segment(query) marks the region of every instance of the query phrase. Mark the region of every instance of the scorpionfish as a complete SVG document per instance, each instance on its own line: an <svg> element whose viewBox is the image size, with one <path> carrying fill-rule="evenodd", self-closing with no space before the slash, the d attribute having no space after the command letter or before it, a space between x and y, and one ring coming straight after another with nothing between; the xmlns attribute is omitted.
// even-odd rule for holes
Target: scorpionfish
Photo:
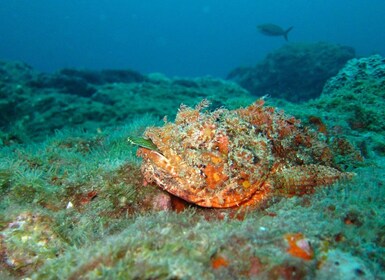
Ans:
<svg viewBox="0 0 385 280"><path fill-rule="evenodd" d="M149 183L154 183L166 191L186 201L203 207L224 208L247 206L256 206L270 198L279 195L300 195L313 192L315 187L332 184L341 179L350 178L355 174L341 171L333 162L333 153L326 140L320 137L320 133L301 124L299 120L273 107L263 105L265 100L261 99L247 107L234 110L221 108L211 112L207 110L208 101L204 100L194 108L181 105L174 122L167 122L161 127L150 127L145 130L143 141L147 141L150 145L140 145L137 154L143 158L141 169L145 180Z"/></svg>

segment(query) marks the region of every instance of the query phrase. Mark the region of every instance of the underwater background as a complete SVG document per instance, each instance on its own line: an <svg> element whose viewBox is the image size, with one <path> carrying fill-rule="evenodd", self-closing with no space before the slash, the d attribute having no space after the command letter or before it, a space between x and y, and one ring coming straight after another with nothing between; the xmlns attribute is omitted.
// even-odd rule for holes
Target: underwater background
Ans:
<svg viewBox="0 0 385 280"><path fill-rule="evenodd" d="M155 0L143 1L103 0L33 1L21 0L0 2L0 279L385 279L385 69L384 2L379 0L271 1Z"/></svg>
<svg viewBox="0 0 385 280"><path fill-rule="evenodd" d="M257 34L256 25L266 23L273 23L286 28L295 26L288 39L294 42L308 42L323 41L351 46L355 48L358 55L385 54L382 23L385 5L382 0L373 0L365 4L361 0L319 1L295 0L272 1L264 0L224 0L220 2L213 0L180 1L176 0L125 1L121 0L79 1L75 0L61 1L44 0L36 1L19 0L17 1L2 1L0 8L0 52L4 59L24 61L41 71L54 71L60 68L70 67L98 69L111 68L131 68L143 73L160 72L167 75L188 76L196 76L209 75L225 77L229 70L240 65L250 66L264 57L267 53L283 44L282 40L263 37Z"/></svg>

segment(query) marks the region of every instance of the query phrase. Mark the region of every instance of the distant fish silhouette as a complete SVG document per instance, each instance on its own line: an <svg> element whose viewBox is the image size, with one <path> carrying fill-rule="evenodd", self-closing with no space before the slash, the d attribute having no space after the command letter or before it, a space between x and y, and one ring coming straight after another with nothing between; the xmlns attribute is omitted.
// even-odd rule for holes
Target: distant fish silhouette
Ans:
<svg viewBox="0 0 385 280"><path fill-rule="evenodd" d="M258 29L262 34L270 36L282 36L284 37L287 42L288 40L288 34L292 29L294 27L291 27L286 30L283 29L279 26L272 24L262 24L257 26Z"/></svg>

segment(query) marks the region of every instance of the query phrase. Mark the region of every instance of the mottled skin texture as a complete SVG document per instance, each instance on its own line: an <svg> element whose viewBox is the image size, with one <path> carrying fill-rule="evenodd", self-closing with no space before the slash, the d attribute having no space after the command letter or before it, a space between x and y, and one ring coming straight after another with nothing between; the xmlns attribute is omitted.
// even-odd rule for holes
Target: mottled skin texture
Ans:
<svg viewBox="0 0 385 280"><path fill-rule="evenodd" d="M267 199L277 195L298 195L312 192L314 187L331 184L342 178L350 178L352 174L339 171L333 164L332 154L325 141L320 140L320 135L303 127L297 119L287 116L282 112L277 112L275 108L264 106L262 99L248 107L232 111L221 109L211 112L205 112L206 102L204 101L195 108L181 107L174 123L167 123L161 127L149 127L144 134L157 146L158 150L139 148L138 155L143 158L142 171L146 181L155 183L164 190L189 202L205 207L226 208L244 206L257 206Z"/></svg>

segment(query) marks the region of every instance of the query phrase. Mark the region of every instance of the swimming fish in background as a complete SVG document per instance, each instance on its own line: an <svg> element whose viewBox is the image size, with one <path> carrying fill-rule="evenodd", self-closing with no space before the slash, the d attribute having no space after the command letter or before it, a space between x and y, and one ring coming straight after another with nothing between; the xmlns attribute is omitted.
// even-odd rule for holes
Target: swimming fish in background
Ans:
<svg viewBox="0 0 385 280"><path fill-rule="evenodd" d="M279 26L272 24L260 24L262 25L258 25L257 28L262 34L270 36L282 36L284 37L287 42L288 40L288 34L292 29L294 27L290 27L286 30L285 30Z"/></svg>

